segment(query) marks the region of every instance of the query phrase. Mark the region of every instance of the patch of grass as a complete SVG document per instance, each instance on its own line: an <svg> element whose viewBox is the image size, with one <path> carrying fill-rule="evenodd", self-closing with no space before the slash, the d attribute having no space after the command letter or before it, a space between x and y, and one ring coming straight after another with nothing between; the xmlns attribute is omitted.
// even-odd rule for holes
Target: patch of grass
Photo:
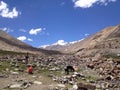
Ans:
<svg viewBox="0 0 120 90"><path fill-rule="evenodd" d="M10 51L6 51L0 50L0 55L16 55L25 54L27 53L18 52Z"/></svg>
<svg viewBox="0 0 120 90"><path fill-rule="evenodd" d="M40 75L41 76L40 81L42 81L44 83L50 85L48 84L53 84L54 82L54 84L58 82L53 81L51 76L50 78L49 75L53 75L58 77L62 76L61 72L63 72L61 70L55 71L51 71L48 69L42 69L44 70L40 69L35 73L34 74L36 75Z"/></svg>
<svg viewBox="0 0 120 90"><path fill-rule="evenodd" d="M88 75L86 78L91 81L96 81L97 79L98 78L94 75Z"/></svg>
<svg viewBox="0 0 120 90"><path fill-rule="evenodd" d="M86 70L88 71L84 71L84 73L86 80L92 81L96 81L99 77L99 75L94 71L90 69Z"/></svg>
<svg viewBox="0 0 120 90"><path fill-rule="evenodd" d="M12 67L9 61L11 60L0 62L0 72L6 71L7 68L9 71L13 70L11 71L15 71L15 68L18 68L20 70L26 70L27 69L26 65L21 62L16 62L18 66L19 67L13 66Z"/></svg>
<svg viewBox="0 0 120 90"><path fill-rule="evenodd" d="M109 54L105 54L104 57L107 58L120 59L120 56L116 55L118 54L112 53L107 53Z"/></svg>
<svg viewBox="0 0 120 90"><path fill-rule="evenodd" d="M1 64L0 67L0 72L5 71L8 67L9 70L13 70L13 67L11 67L9 62L4 61L0 63Z"/></svg>
<svg viewBox="0 0 120 90"><path fill-rule="evenodd" d="M48 76L50 74L52 74L56 76L60 76L61 74L61 70L55 71L51 71L48 69L43 69L42 71L42 69L38 71L38 73L43 75Z"/></svg>
<svg viewBox="0 0 120 90"><path fill-rule="evenodd" d="M19 67L19 69L27 70L25 69L27 69L26 65L21 62L17 62L17 63Z"/></svg>

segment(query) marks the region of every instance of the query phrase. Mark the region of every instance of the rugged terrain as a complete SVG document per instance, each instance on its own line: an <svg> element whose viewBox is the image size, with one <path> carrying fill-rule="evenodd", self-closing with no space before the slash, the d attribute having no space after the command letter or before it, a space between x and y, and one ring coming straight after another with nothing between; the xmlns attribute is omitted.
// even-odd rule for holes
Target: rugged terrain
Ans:
<svg viewBox="0 0 120 90"><path fill-rule="evenodd" d="M88 36L88 37L81 41L77 42L76 43L63 46L57 46L53 45L53 46L46 47L46 49L57 50L59 51L71 53L79 55L90 56L95 56L98 52L100 53L104 53L105 55L106 51L108 53L120 53L119 50L120 52L120 25L116 25L118 26L111 26L104 29L98 32L93 35Z"/></svg>
<svg viewBox="0 0 120 90"><path fill-rule="evenodd" d="M95 34L90 36L83 40L74 44L68 45L64 47L56 47L58 48L54 50L59 50L63 52L65 53L58 52L60 51L55 51L40 49L35 48L22 42L2 31L0 31L0 81L1 79L0 86L0 90L119 90L120 86L120 33L120 25L117 26L114 26L106 28ZM65 67L67 66L71 66L74 68L74 72L70 71L68 75L65 71ZM28 74L27 68L31 65L33 66L33 74ZM26 54L29 58L28 59L28 63L26 63ZM54 48L53 46L52 49Z"/></svg>

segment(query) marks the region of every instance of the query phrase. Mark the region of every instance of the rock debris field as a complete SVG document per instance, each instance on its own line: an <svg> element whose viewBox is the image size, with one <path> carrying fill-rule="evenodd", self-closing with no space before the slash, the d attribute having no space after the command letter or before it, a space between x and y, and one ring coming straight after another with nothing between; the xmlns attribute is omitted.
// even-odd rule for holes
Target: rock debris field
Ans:
<svg viewBox="0 0 120 90"><path fill-rule="evenodd" d="M42 56L38 55L29 55L28 63L26 64L25 60L24 55L3 55L1 56L0 57L0 90L120 90L120 60L115 60L111 58L107 59L109 58L99 57L101 58L82 57L73 55L53 55L49 56L43 55ZM31 66L33 67L33 74L29 74L28 71L28 67ZM66 66L70 66L73 67L74 71L73 71L70 69L68 69L68 73L65 72L65 70Z"/></svg>

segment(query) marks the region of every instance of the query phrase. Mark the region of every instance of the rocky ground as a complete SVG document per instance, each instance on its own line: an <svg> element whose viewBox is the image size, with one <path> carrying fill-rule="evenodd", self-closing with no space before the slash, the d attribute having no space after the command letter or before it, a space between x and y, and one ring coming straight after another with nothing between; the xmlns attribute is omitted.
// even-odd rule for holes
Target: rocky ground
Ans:
<svg viewBox="0 0 120 90"><path fill-rule="evenodd" d="M100 58L98 59L94 58L82 57L71 55L65 55L45 56L35 56L33 55L29 56L29 62L30 63L26 64L25 63L24 55L20 55L16 56L1 56L0 59L0 90L120 90L120 61L118 60L113 60L112 58L106 59L108 58ZM74 66L75 72L71 72L67 75L64 70L64 67L69 65ZM30 65L34 66L33 67L33 74L28 74L27 70Z"/></svg>

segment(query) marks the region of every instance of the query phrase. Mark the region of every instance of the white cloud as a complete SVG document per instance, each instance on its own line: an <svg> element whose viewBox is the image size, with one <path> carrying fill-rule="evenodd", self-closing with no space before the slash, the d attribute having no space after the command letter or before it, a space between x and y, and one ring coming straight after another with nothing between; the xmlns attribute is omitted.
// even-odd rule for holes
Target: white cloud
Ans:
<svg viewBox="0 0 120 90"><path fill-rule="evenodd" d="M87 33L83 35L86 37L90 35Z"/></svg>
<svg viewBox="0 0 120 90"><path fill-rule="evenodd" d="M33 35L37 35L39 31L40 33L42 30L42 28L38 28L36 29L31 29L29 32L29 34Z"/></svg>
<svg viewBox="0 0 120 90"><path fill-rule="evenodd" d="M110 2L116 2L118 0L73 0L73 1L75 5L73 6L83 8L89 8L93 6L95 4L99 4L106 5Z"/></svg>
<svg viewBox="0 0 120 90"><path fill-rule="evenodd" d="M10 11L7 4L5 2L1 1L0 2L0 16L7 18L13 18L18 17L19 12L17 11L15 7Z"/></svg>
<svg viewBox="0 0 120 90"><path fill-rule="evenodd" d="M7 30L6 26L5 28L0 28L1 30L6 31L7 31Z"/></svg>
<svg viewBox="0 0 120 90"><path fill-rule="evenodd" d="M3 10L7 8L7 4L5 2L1 1L0 4L0 10Z"/></svg>
<svg viewBox="0 0 120 90"><path fill-rule="evenodd" d="M40 48L45 48L49 46L59 45L63 46L67 45L74 44L83 40L85 39L83 38L77 41L67 42L66 42L63 40L59 40L55 43L48 45L44 45L38 47Z"/></svg>
<svg viewBox="0 0 120 90"><path fill-rule="evenodd" d="M25 41L27 39L26 36L20 36L16 39L23 41Z"/></svg>
<svg viewBox="0 0 120 90"><path fill-rule="evenodd" d="M85 39L83 37L82 39L75 41L69 42L69 44L74 44L83 40Z"/></svg>
<svg viewBox="0 0 120 90"><path fill-rule="evenodd" d="M27 31L25 29L21 29L18 31L25 32Z"/></svg>
<svg viewBox="0 0 120 90"><path fill-rule="evenodd" d="M50 44L46 45L39 46L39 48L44 48L44 49L49 46L59 45L64 46L72 44L74 44L81 41L85 39L86 38L82 38L82 39L75 41L70 42L66 42L63 40L59 40L55 43L48 45Z"/></svg>
<svg viewBox="0 0 120 90"><path fill-rule="evenodd" d="M29 41L34 41L30 38L26 39Z"/></svg>
<svg viewBox="0 0 120 90"><path fill-rule="evenodd" d="M79 42L77 41L71 41L73 42L69 42L69 44L73 44Z"/></svg>
<svg viewBox="0 0 120 90"><path fill-rule="evenodd" d="M43 45L39 47L41 48L45 48L49 46L58 45L63 45L61 46L69 44L67 43L69 42L65 42L64 40L58 40L57 42L50 45Z"/></svg>
<svg viewBox="0 0 120 90"><path fill-rule="evenodd" d="M34 41L30 38L25 37L27 36L20 36L16 39L23 41L27 40L28 41Z"/></svg>
<svg viewBox="0 0 120 90"><path fill-rule="evenodd" d="M43 45L38 48L45 48L51 45Z"/></svg>
<svg viewBox="0 0 120 90"><path fill-rule="evenodd" d="M8 33L11 32L13 32L13 30L9 28L3 27L5 28L0 28L2 30Z"/></svg>
<svg viewBox="0 0 120 90"><path fill-rule="evenodd" d="M57 42L52 45L66 45L68 43L63 40L58 40Z"/></svg>

